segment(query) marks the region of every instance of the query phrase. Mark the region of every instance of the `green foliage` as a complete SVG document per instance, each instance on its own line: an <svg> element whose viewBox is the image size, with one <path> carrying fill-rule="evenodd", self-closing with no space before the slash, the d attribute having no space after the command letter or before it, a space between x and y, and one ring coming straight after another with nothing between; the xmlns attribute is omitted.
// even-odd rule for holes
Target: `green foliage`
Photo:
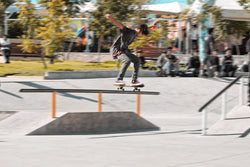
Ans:
<svg viewBox="0 0 250 167"><path fill-rule="evenodd" d="M129 46L129 49L133 49L135 47L140 47L147 46L147 43L152 40L155 41L159 41L161 38L161 30L159 29L155 30L150 31L149 35L147 36L137 37L135 41Z"/></svg>
<svg viewBox="0 0 250 167"><path fill-rule="evenodd" d="M147 0L125 0L127 1L121 0L100 0L96 2L98 7L96 11L92 12L91 13L91 17L93 18L90 23L90 26L91 30L95 31L97 37L99 37L103 35L117 34L117 27L112 23L104 17L107 13L112 14L113 18L123 23L128 20L128 18L133 16L135 15L137 10L131 8L131 5L138 5L139 7L143 4L147 3L149 1ZM137 15L138 16L142 13L138 12Z"/></svg>
<svg viewBox="0 0 250 167"><path fill-rule="evenodd" d="M160 27L161 39L164 39L165 42L163 43L162 47L166 47L170 45L170 43L174 40L168 39L168 35L169 29L171 27L176 27L176 26L175 24L169 25L169 22L167 21L160 21L159 24L161 28Z"/></svg>
<svg viewBox="0 0 250 167"><path fill-rule="evenodd" d="M10 5L16 1L14 0L0 0L0 4L1 2L6 9L9 5Z"/></svg>
<svg viewBox="0 0 250 167"><path fill-rule="evenodd" d="M70 36L70 27L68 26L70 22L68 18L68 16L65 12L64 4L65 2L61 0L53 0L51 1L46 3L48 15L41 17L45 20L41 21L40 28L39 26L36 30L36 34L37 32L36 38L42 39L42 43L40 44L44 47L44 51L46 55L53 55L54 52L62 48L62 45L66 37Z"/></svg>
<svg viewBox="0 0 250 167"><path fill-rule="evenodd" d="M34 35L34 29L36 25L37 27L37 18L34 14L35 9L35 5L30 2L32 1L28 0L19 0L20 3L21 1L21 5L18 6L19 11L18 12L18 18L21 19L20 23L24 26L25 32L25 36L26 34L27 38L32 38Z"/></svg>
<svg viewBox="0 0 250 167"><path fill-rule="evenodd" d="M35 7L34 5L30 3L30 0L19 0L19 2L26 2L19 6L20 10L18 18L22 19L20 23L24 26L25 30L24 34L19 38L23 39L23 43L21 45L23 52L31 52L37 47L30 39L34 38L42 39L41 46L43 49L45 55L53 55L53 53L61 48L64 41L66 37L70 36L70 27L68 26L70 22L68 18L69 18L65 11L65 2L62 0L52 0L48 2L46 1L40 1L46 8L48 15L46 16L38 16L34 15ZM38 21L39 18L42 18L43 20Z"/></svg>
<svg viewBox="0 0 250 167"><path fill-rule="evenodd" d="M88 2L91 0L64 0L66 8L65 12L71 17L75 16L78 12L79 14L79 10L73 6L76 4L85 4L83 3Z"/></svg>
<svg viewBox="0 0 250 167"><path fill-rule="evenodd" d="M198 23L204 23L208 17L212 16L214 23L215 32L217 36L217 40L221 40L220 39L224 40L228 35L235 34L238 36L239 36L246 33L248 29L248 22L237 21L229 20L224 19L222 15L221 10L220 8L207 3L208 4L204 4L202 8L202 12L194 19L196 19ZM207 28L205 27L200 27L203 28Z"/></svg>
<svg viewBox="0 0 250 167"><path fill-rule="evenodd" d="M239 2L241 6L243 6L246 11L250 12L250 0L238 0L238 2Z"/></svg>
<svg viewBox="0 0 250 167"><path fill-rule="evenodd" d="M245 34L248 30L248 22L239 21L227 20L223 19L222 14L220 8L216 7L213 7L211 12L213 13L213 18L215 21L215 30L218 37L217 39L223 39L223 40L229 35L235 34L239 37L240 35Z"/></svg>
<svg viewBox="0 0 250 167"><path fill-rule="evenodd" d="M207 19L208 18L209 18L212 13L213 15L213 12L219 12L219 10L217 9L218 8L212 5L212 0L211 3L206 3L202 6L201 13L197 15L195 19L196 19L198 23L202 23L202 25L204 25L203 23L205 23ZM203 27L205 26L201 27L203 29L208 27Z"/></svg>
<svg viewBox="0 0 250 167"><path fill-rule="evenodd" d="M0 32L3 31L4 19L4 13L5 7L3 3L1 1L0 3Z"/></svg>
<svg viewBox="0 0 250 167"><path fill-rule="evenodd" d="M31 53L35 50L34 49L36 46L32 41L27 38L27 36L23 35L22 38L24 39L22 43L23 44L21 44L17 46L21 47L23 52L26 52Z"/></svg>
<svg viewBox="0 0 250 167"><path fill-rule="evenodd" d="M150 40L145 36L140 36L142 37L137 37L133 43L129 46L129 49L132 49L136 47L142 47L147 46L147 42Z"/></svg>
<svg viewBox="0 0 250 167"><path fill-rule="evenodd" d="M65 11L70 17L71 17L75 16L78 12L79 14L79 10L73 6L76 4L85 4L83 3L91 1L89 0L62 0L64 3L65 8L66 6ZM47 7L47 2L51 2L53 0L39 0L40 5L41 4L43 4L44 7Z"/></svg>
<svg viewBox="0 0 250 167"><path fill-rule="evenodd" d="M34 15L35 7L35 5L30 2L32 1L28 0L19 0L20 4L18 7L19 11L18 12L18 18L21 20L17 22L22 25L23 29L23 34L18 37L24 40L23 41L22 44L19 45L19 47L22 47L22 51L25 52L32 53L36 46L30 39L32 39L35 35L35 29L38 25L37 17L38 16Z"/></svg>
<svg viewBox="0 0 250 167"><path fill-rule="evenodd" d="M156 42L163 39L166 42L164 43L163 43L162 47L167 47L173 41L167 38L168 34L168 28L176 25L170 25L169 26L168 21L160 21L158 22L159 28L157 29L151 30L148 36L137 37L135 41L128 47L131 49L133 49L135 47L142 47L147 46L147 43L152 40Z"/></svg>
<svg viewBox="0 0 250 167"><path fill-rule="evenodd" d="M13 21L9 23L8 28L8 35L9 33L8 37L11 38L17 38L23 35L24 35L24 27L21 23L20 25L20 21Z"/></svg>

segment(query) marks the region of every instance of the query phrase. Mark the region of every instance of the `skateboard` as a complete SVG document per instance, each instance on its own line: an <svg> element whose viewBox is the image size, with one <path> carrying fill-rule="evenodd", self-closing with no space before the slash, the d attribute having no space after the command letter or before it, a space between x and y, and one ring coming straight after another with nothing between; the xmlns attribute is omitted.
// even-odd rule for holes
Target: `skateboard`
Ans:
<svg viewBox="0 0 250 167"><path fill-rule="evenodd" d="M122 85L118 85L112 84L117 87L118 90L120 90L124 91L125 90L124 87L133 87L134 88L133 91L139 91L141 90L139 89L144 87L144 83L143 85L136 86L128 85L120 86Z"/></svg>

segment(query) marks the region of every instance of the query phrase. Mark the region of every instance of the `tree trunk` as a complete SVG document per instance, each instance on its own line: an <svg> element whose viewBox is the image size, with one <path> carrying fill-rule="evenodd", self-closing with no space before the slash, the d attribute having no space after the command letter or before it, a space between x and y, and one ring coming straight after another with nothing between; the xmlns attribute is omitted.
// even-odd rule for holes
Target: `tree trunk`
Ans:
<svg viewBox="0 0 250 167"><path fill-rule="evenodd" d="M102 36L100 36L98 40L98 59L97 63L99 66L100 62L101 50L101 40Z"/></svg>
<svg viewBox="0 0 250 167"><path fill-rule="evenodd" d="M42 50L42 53L41 58L43 63L44 69L47 69L47 65L45 60L46 50L45 52L46 46L44 46Z"/></svg>
<svg viewBox="0 0 250 167"><path fill-rule="evenodd" d="M74 42L76 42L78 38L79 37L74 37L76 38L72 38L68 48L67 55L66 61L67 60L69 60L70 53L72 49Z"/></svg>

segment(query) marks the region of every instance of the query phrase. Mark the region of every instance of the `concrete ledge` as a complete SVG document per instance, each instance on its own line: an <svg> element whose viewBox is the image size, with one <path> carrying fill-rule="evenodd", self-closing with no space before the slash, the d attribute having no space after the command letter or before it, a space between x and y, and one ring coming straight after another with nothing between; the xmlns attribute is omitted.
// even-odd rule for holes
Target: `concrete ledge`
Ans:
<svg viewBox="0 0 250 167"><path fill-rule="evenodd" d="M44 79L81 79L101 78L112 78L117 77L117 76L119 72L118 70L113 70L115 71L68 71L50 72L46 72L45 75ZM139 77L156 77L156 71L139 71ZM132 71L127 71L125 77L131 77L132 75Z"/></svg>
<svg viewBox="0 0 250 167"><path fill-rule="evenodd" d="M236 72L235 75L237 77L241 75L246 76L248 76L248 72Z"/></svg>
<svg viewBox="0 0 250 167"><path fill-rule="evenodd" d="M101 134L110 133L133 132L138 131L144 131L159 130L159 127L156 126L133 112L84 112L80 113L68 113L41 127L35 130L27 135L73 135L86 134L90 134L103 133Z"/></svg>

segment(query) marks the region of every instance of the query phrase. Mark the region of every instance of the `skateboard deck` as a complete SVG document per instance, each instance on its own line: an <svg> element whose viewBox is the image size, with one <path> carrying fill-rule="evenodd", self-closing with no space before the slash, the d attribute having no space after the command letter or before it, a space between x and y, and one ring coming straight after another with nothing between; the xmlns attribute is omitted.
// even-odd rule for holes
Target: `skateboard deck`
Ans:
<svg viewBox="0 0 250 167"><path fill-rule="evenodd" d="M124 91L125 90L124 87L133 87L134 88L133 91L139 91L141 90L139 89L144 87L144 83L143 85L134 86L130 85L122 85L124 86L114 84L113 85L117 87L118 90L123 90Z"/></svg>

